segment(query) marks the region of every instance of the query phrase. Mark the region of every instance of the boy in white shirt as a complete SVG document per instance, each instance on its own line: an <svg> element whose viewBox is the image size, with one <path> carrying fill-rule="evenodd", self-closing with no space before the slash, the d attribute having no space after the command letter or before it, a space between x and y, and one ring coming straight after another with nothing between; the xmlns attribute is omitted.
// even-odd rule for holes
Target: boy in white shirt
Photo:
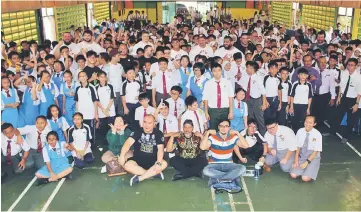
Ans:
<svg viewBox="0 0 361 212"><path fill-rule="evenodd" d="M169 113L174 115L177 118L179 118L184 111L186 110L184 101L180 96L182 92L182 88L179 86L172 86L170 94L171 94L171 98L169 98L166 100L169 104Z"/></svg>
<svg viewBox="0 0 361 212"><path fill-rule="evenodd" d="M187 119L191 120L194 124L193 132L199 132L202 134L207 130L208 126L207 120L205 114L202 109L198 108L198 105L197 98L193 96L188 96L185 101L186 107L187 105L187 110L182 114L181 118L180 127L180 131L183 131L183 124Z"/></svg>
<svg viewBox="0 0 361 212"><path fill-rule="evenodd" d="M169 112L169 103L166 101L162 102L161 102L154 114L155 119L159 125L159 130L164 134L165 144L166 145L169 139L172 134L178 132L178 121L176 117Z"/></svg>
<svg viewBox="0 0 361 212"><path fill-rule="evenodd" d="M149 114L153 115L155 113L156 109L153 107L149 105L149 98L147 94L146 93L142 93L141 95L140 93L138 100L139 98L139 103L142 105L136 109L135 112L135 120L139 122L139 125L141 129L143 126L143 120L145 116ZM133 131L135 130L134 128Z"/></svg>

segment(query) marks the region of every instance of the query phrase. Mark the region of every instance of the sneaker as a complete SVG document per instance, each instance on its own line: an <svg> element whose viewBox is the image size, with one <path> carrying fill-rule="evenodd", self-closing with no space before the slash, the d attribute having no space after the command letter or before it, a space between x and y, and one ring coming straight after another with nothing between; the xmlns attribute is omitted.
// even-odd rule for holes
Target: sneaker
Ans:
<svg viewBox="0 0 361 212"><path fill-rule="evenodd" d="M164 176L162 172L161 172L157 175L153 176L153 179L159 179L164 180Z"/></svg>
<svg viewBox="0 0 361 212"><path fill-rule="evenodd" d="M183 175L181 174L174 174L172 178L172 181L177 181L183 179Z"/></svg>
<svg viewBox="0 0 361 212"><path fill-rule="evenodd" d="M136 175L134 175L130 180L130 186L132 186L140 182L139 179L140 178Z"/></svg>
<svg viewBox="0 0 361 212"><path fill-rule="evenodd" d="M46 178L39 178L37 181L37 186L41 186L41 185L49 183L48 179Z"/></svg>
<svg viewBox="0 0 361 212"><path fill-rule="evenodd" d="M72 175L73 174L67 174L69 175L65 176L66 179L71 180L73 178Z"/></svg>
<svg viewBox="0 0 361 212"><path fill-rule="evenodd" d="M342 138L341 143L345 144L346 143L348 142L348 139L346 138Z"/></svg>
<svg viewBox="0 0 361 212"><path fill-rule="evenodd" d="M217 179L209 178L208 185L208 186L212 186L217 183L218 183L218 180Z"/></svg>

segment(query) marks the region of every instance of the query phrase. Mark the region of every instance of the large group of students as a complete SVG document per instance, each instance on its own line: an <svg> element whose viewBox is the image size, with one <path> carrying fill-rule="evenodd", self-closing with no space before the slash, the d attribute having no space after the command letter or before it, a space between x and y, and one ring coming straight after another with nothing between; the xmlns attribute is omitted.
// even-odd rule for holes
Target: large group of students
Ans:
<svg viewBox="0 0 361 212"><path fill-rule="evenodd" d="M331 33L320 31L312 38L313 29L302 26L295 30L287 29L282 25L264 20L224 20L216 18L204 23L197 19L193 26L185 23L179 14L171 24L143 24L139 30L128 25L124 30L105 22L93 28L76 28L77 40L73 36L74 32L64 33L60 41L23 41L19 44L2 39L1 82L2 135L1 142L3 166L12 166L16 175L35 166L39 185L58 180L65 177L71 178L72 166L81 169L95 161L93 151L103 147L101 159L106 165L108 173L125 172L134 175L129 182L131 186L150 178L165 179L162 172L169 164L177 171L172 180L209 176L209 186L231 192L241 190L240 177L246 172L245 163L259 163L266 173L276 164L293 178L301 177L304 182L316 180L320 166L323 136L334 136L336 132L342 135L342 143L348 142L358 128L361 111L360 97L361 93L361 40L351 40L349 34L340 34L340 30L335 30ZM331 126L331 130L324 125L326 120Z"/></svg>

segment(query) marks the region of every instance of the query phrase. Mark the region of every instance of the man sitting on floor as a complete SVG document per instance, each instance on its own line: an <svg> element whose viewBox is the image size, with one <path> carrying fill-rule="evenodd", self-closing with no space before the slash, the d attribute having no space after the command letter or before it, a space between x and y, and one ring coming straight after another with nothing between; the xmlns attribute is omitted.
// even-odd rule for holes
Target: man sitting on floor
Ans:
<svg viewBox="0 0 361 212"><path fill-rule="evenodd" d="M130 181L130 186L131 186L154 176L163 180L164 178L162 172L167 166L167 162L163 160L164 152L164 139L163 135L159 130L155 128L155 119L153 115L146 115L143 120L143 128L134 132L132 132L130 136L126 141L121 150L119 161L121 166L129 173L135 174ZM133 144L134 146L133 157L129 158L126 162L125 157L128 152Z"/></svg>
<svg viewBox="0 0 361 212"><path fill-rule="evenodd" d="M169 140L166 148L167 152L173 152L177 148L178 154L170 159L170 163L179 173L175 174L172 179L174 181L188 178L194 176L198 177L202 177L202 170L208 163L205 155L201 153L200 146L201 140L204 136L199 132L192 133L194 128L192 120L184 120L183 127L183 132L175 133L171 136Z"/></svg>
<svg viewBox="0 0 361 212"><path fill-rule="evenodd" d="M230 120L222 120L218 125L219 132L217 132L214 130L208 130L202 140L200 147L203 151L209 149L210 153L209 156L209 165L206 166L203 171L203 174L210 177L209 184L215 188L221 187L228 192L232 192L234 190L241 190L239 182L239 177L243 175L246 171L246 167L240 164L233 163L232 156L233 150L236 145L242 148L248 148L248 145L245 139L241 136L239 132L230 130Z"/></svg>

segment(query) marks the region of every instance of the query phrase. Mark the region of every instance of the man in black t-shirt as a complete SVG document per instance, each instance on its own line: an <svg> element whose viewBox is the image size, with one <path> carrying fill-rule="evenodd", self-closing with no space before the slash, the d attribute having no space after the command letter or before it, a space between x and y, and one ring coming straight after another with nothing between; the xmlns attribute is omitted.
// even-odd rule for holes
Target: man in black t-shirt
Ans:
<svg viewBox="0 0 361 212"><path fill-rule="evenodd" d="M118 49L121 55L121 57L119 63L123 66L124 70L128 70L129 68L133 67L134 57L128 54L128 48L126 44L120 44L119 49Z"/></svg>
<svg viewBox="0 0 361 212"><path fill-rule="evenodd" d="M143 128L132 133L123 146L121 151L119 160L124 169L128 172L134 174L130 181L130 186L138 183L153 176L164 180L162 172L167 166L167 162L163 160L164 152L164 137L162 132L155 128L155 119L153 115L145 115L143 122ZM132 157L125 161L125 155L130 149L133 145L134 152Z"/></svg>
<svg viewBox="0 0 361 212"><path fill-rule="evenodd" d="M98 84L97 75L97 73L101 71L101 69L95 65L97 60L97 53L91 50L86 53L87 59L87 66L82 70L87 74L88 80L88 82L95 86Z"/></svg>

